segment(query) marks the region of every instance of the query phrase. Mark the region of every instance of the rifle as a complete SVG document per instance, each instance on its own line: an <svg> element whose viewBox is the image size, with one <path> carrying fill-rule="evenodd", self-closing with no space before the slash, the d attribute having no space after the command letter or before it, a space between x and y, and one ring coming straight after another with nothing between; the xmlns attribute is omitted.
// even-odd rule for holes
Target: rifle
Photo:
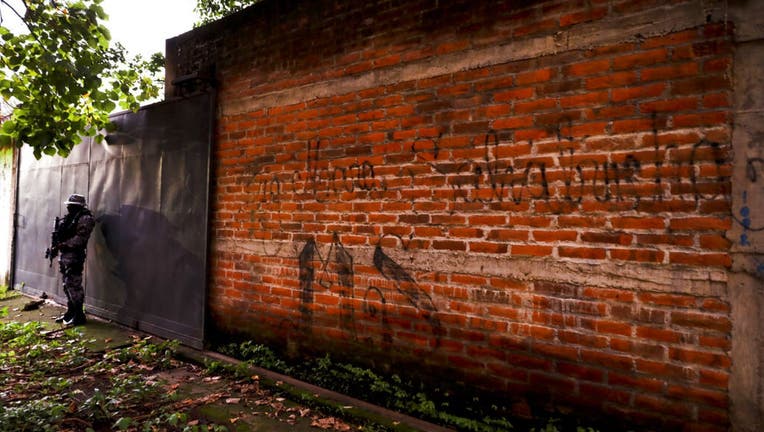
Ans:
<svg viewBox="0 0 764 432"><path fill-rule="evenodd" d="M45 254L45 258L49 260L49 267L52 267L53 260L57 257L59 252L58 247L60 232L59 234L61 218L56 217L54 223L54 228L51 234L51 245L46 249Z"/></svg>

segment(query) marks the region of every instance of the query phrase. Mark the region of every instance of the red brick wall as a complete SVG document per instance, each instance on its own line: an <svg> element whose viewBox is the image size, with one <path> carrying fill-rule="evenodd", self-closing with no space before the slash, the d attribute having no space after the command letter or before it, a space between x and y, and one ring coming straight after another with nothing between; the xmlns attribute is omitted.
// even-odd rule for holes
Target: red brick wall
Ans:
<svg viewBox="0 0 764 432"><path fill-rule="evenodd" d="M666 428L690 425L705 430L725 430L728 425L731 321L725 286L731 246L724 233L730 228L731 25L707 20L695 2L599 1L457 2L414 1L342 2L266 2L217 26L178 39L176 76L214 62L219 83L220 114L213 163L212 239L209 302L212 325L223 335L241 335L298 350L329 351L340 357L353 356L394 369L415 366L437 378L441 372L510 398L524 396ZM690 24L661 31L637 25L640 17L676 14Z"/></svg>

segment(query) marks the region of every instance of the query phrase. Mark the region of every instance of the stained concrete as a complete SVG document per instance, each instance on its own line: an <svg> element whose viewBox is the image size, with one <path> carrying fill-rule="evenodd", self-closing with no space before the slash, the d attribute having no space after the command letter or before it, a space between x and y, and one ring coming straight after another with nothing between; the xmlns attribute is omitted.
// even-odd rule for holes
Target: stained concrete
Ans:
<svg viewBox="0 0 764 432"><path fill-rule="evenodd" d="M764 313L764 81L761 74L764 69L764 2L755 0L729 1L729 17L735 26L735 51L733 67L734 93L734 121L732 139L733 151L732 208L733 226L726 236L732 243L732 263L728 286L732 315L732 370L729 386L733 431L751 432L764 430L764 335L764 322L761 318Z"/></svg>

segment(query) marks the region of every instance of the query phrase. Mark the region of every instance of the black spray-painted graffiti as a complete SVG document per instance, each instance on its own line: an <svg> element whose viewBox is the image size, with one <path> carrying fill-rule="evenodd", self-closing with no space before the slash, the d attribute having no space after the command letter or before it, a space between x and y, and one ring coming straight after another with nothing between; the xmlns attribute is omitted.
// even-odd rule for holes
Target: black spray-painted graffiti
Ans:
<svg viewBox="0 0 764 432"><path fill-rule="evenodd" d="M743 206L741 207L739 217L735 217L736 221L743 227L744 231L741 235L741 244L744 246L750 246L750 243L747 239L746 231L756 232L759 231L764 231L764 224L756 225L752 220L753 215L749 206L748 205L748 191L742 191L742 200ZM749 183L753 185L758 182L759 176L758 171L764 171L764 158L760 158L749 158L746 163L746 176Z"/></svg>
<svg viewBox="0 0 764 432"><path fill-rule="evenodd" d="M721 143L703 139L686 149L674 144L659 145L610 160L607 155L578 155L573 139L558 135L556 154L534 156L533 141L519 145L529 147L519 156L503 156L513 153L513 143L501 139L498 131L490 130L480 139L473 140L471 149L482 152L481 157L455 157L442 146L443 135L430 139L418 139L410 147L412 162L400 166L397 177L440 177L454 201L473 202L521 202L540 201L558 203L561 209L570 209L562 205L578 204L587 198L602 202L620 202L629 200L635 209L645 200L657 202L670 198L681 200L712 200L729 196L729 175L724 168L728 161L727 149ZM255 199L261 202L278 202L286 196L307 197L319 202L339 200L343 193L404 190L412 186L392 185L389 177L375 175L380 170L368 160L353 163L347 166L335 166L333 160L321 160L322 141L308 141L305 170L256 176Z"/></svg>
<svg viewBox="0 0 764 432"><path fill-rule="evenodd" d="M314 239L307 240L299 255L299 278L301 294L301 322L300 326L303 331L309 331L313 323L313 306L317 289L330 292L337 291L339 299L340 325L353 339L358 339L356 325L358 318L354 306L354 280L355 276L353 255L340 243L339 237L335 234L327 256L322 257ZM438 347L443 328L437 316L437 310L429 294L423 291L411 274L384 252L383 247L379 244L374 248L373 265L382 277L393 285L397 294L403 295L409 305L413 306L430 326ZM393 330L390 324L387 305L390 295L389 288L369 284L363 297L362 319L367 322L378 322L382 328L382 344L390 344L393 340ZM367 342L373 342L369 337Z"/></svg>

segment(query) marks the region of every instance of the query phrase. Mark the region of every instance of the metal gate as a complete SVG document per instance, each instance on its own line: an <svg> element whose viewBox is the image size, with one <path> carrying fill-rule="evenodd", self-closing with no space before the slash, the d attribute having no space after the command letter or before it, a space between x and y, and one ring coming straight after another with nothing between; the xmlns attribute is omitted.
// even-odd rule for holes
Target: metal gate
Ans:
<svg viewBox="0 0 764 432"><path fill-rule="evenodd" d="M118 128L101 145L89 139L77 146L67 158L51 157L35 160L29 148L24 149L20 159L14 286L26 293L40 296L43 292L65 304L65 297L56 262L51 268L42 255L49 241L55 215L63 216L66 211L62 203L71 192L84 194L96 219L96 225L89 241L85 280L86 311L159 336L177 339L191 346L201 347L204 340L210 143L213 129L214 99L212 95L204 94L181 100L161 103L146 107L135 113L117 114L111 118Z"/></svg>

